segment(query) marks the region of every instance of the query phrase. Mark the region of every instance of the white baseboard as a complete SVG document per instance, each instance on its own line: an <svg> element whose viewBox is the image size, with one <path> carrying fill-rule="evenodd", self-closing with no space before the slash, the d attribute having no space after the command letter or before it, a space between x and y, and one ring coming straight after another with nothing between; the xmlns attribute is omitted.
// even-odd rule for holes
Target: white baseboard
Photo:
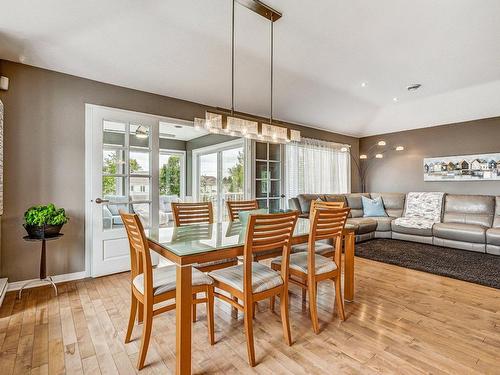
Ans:
<svg viewBox="0 0 500 375"><path fill-rule="evenodd" d="M77 272L65 274L60 275L52 276L54 283L58 283L83 279L87 276L85 271L80 271L82 272ZM28 282L33 281L28 288L39 287L37 286L47 285L47 282L41 281L37 279L31 279L33 280L28 280L12 282L8 284L8 288L7 291L15 291L20 290L22 286Z"/></svg>

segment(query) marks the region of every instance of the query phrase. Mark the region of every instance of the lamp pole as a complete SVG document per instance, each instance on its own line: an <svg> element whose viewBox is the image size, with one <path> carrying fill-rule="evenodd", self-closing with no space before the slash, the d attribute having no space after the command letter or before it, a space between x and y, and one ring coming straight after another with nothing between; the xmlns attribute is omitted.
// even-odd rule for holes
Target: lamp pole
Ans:
<svg viewBox="0 0 500 375"><path fill-rule="evenodd" d="M361 187L361 192L364 193L366 192L366 178L367 172L374 159L382 159L386 153L394 151L399 152L406 150L404 146L388 146L387 148L387 143L384 141L378 141L378 142L370 146L365 154L360 154L359 159L353 156L349 149L348 151L351 159L356 167L360 179ZM378 147L383 147L386 148L377 153L373 153L373 150Z"/></svg>

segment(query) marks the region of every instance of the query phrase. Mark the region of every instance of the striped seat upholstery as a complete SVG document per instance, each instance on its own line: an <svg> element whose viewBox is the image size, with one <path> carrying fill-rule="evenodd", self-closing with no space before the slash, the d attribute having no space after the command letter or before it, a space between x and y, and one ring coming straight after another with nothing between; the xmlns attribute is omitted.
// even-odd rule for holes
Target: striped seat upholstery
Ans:
<svg viewBox="0 0 500 375"><path fill-rule="evenodd" d="M153 269L153 295L159 295L176 289L176 266L172 265ZM192 270L192 286L207 285L212 285L213 281L209 276L193 267ZM142 294L144 294L144 274L141 273L133 279L133 284L138 291Z"/></svg>
<svg viewBox="0 0 500 375"><path fill-rule="evenodd" d="M308 274L308 252L299 252L301 253L290 254L290 268ZM316 276L325 273L330 272L338 268L333 260L322 256L323 255L315 254L315 262ZM278 257L273 260L271 264L277 264L281 265L282 257Z"/></svg>
<svg viewBox="0 0 500 375"><path fill-rule="evenodd" d="M327 253L332 253L336 250L334 246L324 242L319 242L318 240L315 244L315 252L318 254L323 255ZM305 244L301 244L292 246L292 253L308 252L308 243L303 243Z"/></svg>
<svg viewBox="0 0 500 375"><path fill-rule="evenodd" d="M257 293L274 288L283 284L283 280L279 272L275 271L268 267L258 262L252 262L252 289L253 293ZM218 281L241 291L243 291L243 284L244 280L243 269L243 264L230 267L210 272L209 271L209 276Z"/></svg>

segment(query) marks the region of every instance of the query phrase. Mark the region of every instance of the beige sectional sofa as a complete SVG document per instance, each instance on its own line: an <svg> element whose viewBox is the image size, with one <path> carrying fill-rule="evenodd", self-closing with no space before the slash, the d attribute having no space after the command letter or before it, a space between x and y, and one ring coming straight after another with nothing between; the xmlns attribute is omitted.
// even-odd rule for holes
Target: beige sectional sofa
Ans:
<svg viewBox="0 0 500 375"><path fill-rule="evenodd" d="M308 217L311 201L319 199L327 201L342 201L352 209L347 223L355 228L357 242L377 238L390 238L424 243L492 254L500 255L500 196L466 195L444 194L442 214L440 223L435 223L432 228L426 229L397 226L393 219L404 216L406 193L354 193L352 194L303 194L291 199L289 203L291 208L299 211L302 217ZM378 197L382 198L387 217L363 217L362 195L373 199Z"/></svg>

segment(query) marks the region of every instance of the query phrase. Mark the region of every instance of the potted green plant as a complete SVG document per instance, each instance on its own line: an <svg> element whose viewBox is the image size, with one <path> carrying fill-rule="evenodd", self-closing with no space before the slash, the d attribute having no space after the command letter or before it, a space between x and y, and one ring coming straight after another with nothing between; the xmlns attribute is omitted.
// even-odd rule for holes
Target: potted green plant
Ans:
<svg viewBox="0 0 500 375"><path fill-rule="evenodd" d="M63 225L68 222L69 218L66 214L64 208L58 208L53 204L52 203L45 205L33 206L26 211L24 215L24 226L30 237L35 238L47 238L57 236L60 232Z"/></svg>

